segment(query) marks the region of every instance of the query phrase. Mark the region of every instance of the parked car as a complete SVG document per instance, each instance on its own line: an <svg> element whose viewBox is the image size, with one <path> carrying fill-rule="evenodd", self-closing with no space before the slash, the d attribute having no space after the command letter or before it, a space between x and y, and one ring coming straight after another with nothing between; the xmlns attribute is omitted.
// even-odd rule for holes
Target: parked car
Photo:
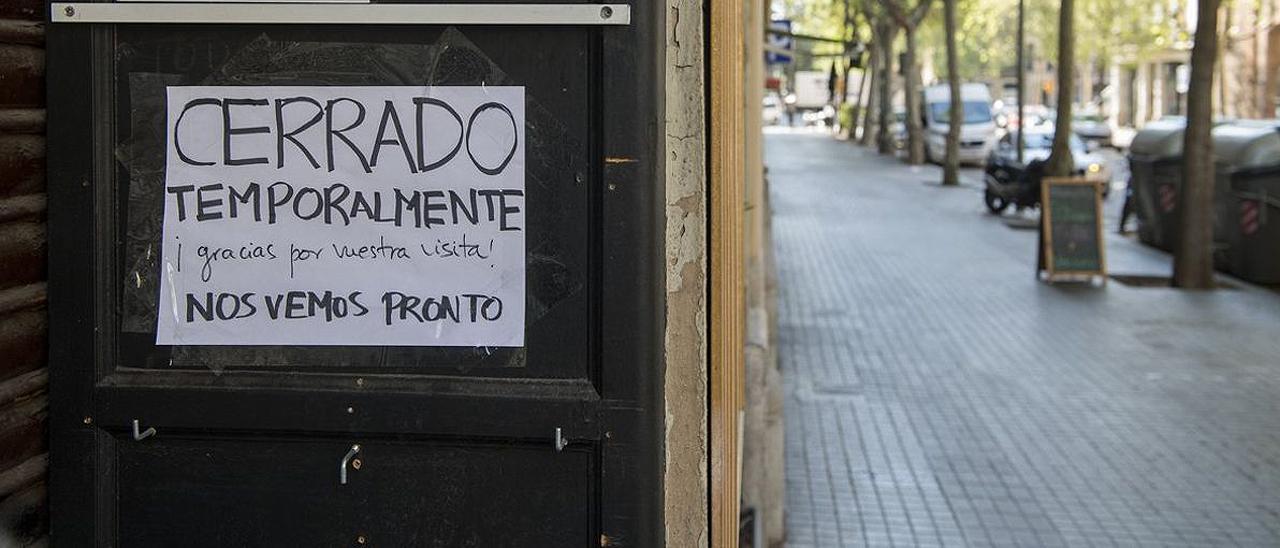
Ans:
<svg viewBox="0 0 1280 548"><path fill-rule="evenodd" d="M1047 125L1052 125L1056 119L1056 110L1050 109L1042 105L1028 105L1025 110L1026 114L1028 127Z"/></svg>
<svg viewBox="0 0 1280 548"><path fill-rule="evenodd" d="M959 159L961 163L981 164L988 155L996 139L996 127L991 106L991 96L985 84L968 83L961 86L961 99L963 106L963 123L960 136ZM951 99L949 85L935 85L925 89L923 94L926 160L940 164L945 158L945 145L948 131Z"/></svg>
<svg viewBox="0 0 1280 548"><path fill-rule="evenodd" d="M1016 145L1018 131L1010 131L1001 137L987 159L986 172L998 179L1016 180L1025 168L1026 164L1036 160L1047 160L1050 155L1054 133L1054 127L1051 123L1028 128L1025 132L1023 162L1017 162ZM1078 136L1073 134L1069 142L1077 173L1109 182L1111 174L1104 158L1094 152L1088 150L1085 144ZM1104 188L1104 193L1108 193L1111 185L1107 184Z"/></svg>
<svg viewBox="0 0 1280 548"><path fill-rule="evenodd" d="M836 119L836 113L835 108L830 105L825 105L819 109L806 111L802 113L801 118L804 126L813 126L830 127L834 126Z"/></svg>
<svg viewBox="0 0 1280 548"><path fill-rule="evenodd" d="M1022 126L1018 116L1018 107L1016 103L1007 104L996 110L996 122L999 127L1008 130L1014 130ZM1035 126L1052 122L1052 112L1042 105L1025 105L1023 109L1023 115L1026 119L1028 126Z"/></svg>
<svg viewBox="0 0 1280 548"><path fill-rule="evenodd" d="M1011 129L1017 128L1019 124L1018 113L1018 108L1016 104L1005 104L995 109L994 108L996 125L1000 128Z"/></svg>
<svg viewBox="0 0 1280 548"><path fill-rule="evenodd" d="M906 113L902 110L895 110L892 115L888 133L892 136L894 148L898 150L906 149L908 138L906 124Z"/></svg>
<svg viewBox="0 0 1280 548"><path fill-rule="evenodd" d="M1097 146L1108 147L1112 146L1112 129L1103 116L1093 114L1076 115L1072 119L1072 130L1087 144L1095 142Z"/></svg>
<svg viewBox="0 0 1280 548"><path fill-rule="evenodd" d="M776 125L781 123L784 108L781 100L777 94L769 94L764 96L762 109L763 123L766 125Z"/></svg>

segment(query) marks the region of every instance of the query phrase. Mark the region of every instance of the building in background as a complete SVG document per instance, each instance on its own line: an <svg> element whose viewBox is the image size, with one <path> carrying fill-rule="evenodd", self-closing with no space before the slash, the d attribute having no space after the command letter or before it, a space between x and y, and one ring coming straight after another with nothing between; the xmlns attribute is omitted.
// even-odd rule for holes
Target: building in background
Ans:
<svg viewBox="0 0 1280 548"><path fill-rule="evenodd" d="M1220 20L1222 25L1221 54L1214 81L1214 110L1216 116L1226 118L1273 118L1278 116L1277 103L1280 81L1280 3L1275 0L1261 0L1257 2L1225 2ZM1178 38L1164 47L1143 55L1120 55L1110 59L1106 72L1114 86L1109 86L1103 100L1104 110L1113 123L1120 126L1140 127L1147 122L1169 116L1185 115L1187 88L1189 84L1191 42L1189 38L1194 31L1196 2L1188 0L1171 3L1170 35Z"/></svg>

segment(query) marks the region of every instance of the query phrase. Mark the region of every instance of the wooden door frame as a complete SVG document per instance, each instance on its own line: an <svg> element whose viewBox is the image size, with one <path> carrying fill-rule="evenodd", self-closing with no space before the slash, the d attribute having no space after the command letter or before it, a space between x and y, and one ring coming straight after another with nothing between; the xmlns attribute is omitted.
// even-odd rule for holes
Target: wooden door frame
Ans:
<svg viewBox="0 0 1280 548"><path fill-rule="evenodd" d="M744 156L743 139L744 117L743 0L709 0L708 65L708 127L709 143L708 168L710 192L709 255L710 360L709 405L710 442L709 452L710 502L710 538L712 547L737 546L741 484L740 418L744 400L743 365L745 325L744 292Z"/></svg>

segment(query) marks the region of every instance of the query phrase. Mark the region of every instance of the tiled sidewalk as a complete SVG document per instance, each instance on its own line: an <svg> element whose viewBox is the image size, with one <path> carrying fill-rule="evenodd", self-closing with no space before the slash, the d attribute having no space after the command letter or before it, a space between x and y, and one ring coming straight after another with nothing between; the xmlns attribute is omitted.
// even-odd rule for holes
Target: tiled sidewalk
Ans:
<svg viewBox="0 0 1280 548"><path fill-rule="evenodd" d="M1004 220L985 214L977 187L946 189L924 183L941 179L938 167L911 168L823 135L774 132L766 137L779 282L779 346L787 390L787 522L789 546L1202 546L1211 545L1280 546L1280 295L1251 287L1202 293L1109 284L1104 288L1051 286L1034 281L1035 232L1010 228ZM1168 273L1168 257L1116 236L1107 247L1114 273Z"/></svg>

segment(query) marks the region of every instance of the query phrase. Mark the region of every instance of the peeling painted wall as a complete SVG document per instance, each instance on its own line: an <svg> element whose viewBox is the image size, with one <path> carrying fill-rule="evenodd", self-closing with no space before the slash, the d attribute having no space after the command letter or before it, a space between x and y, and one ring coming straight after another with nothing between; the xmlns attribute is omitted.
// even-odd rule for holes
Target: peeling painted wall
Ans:
<svg viewBox="0 0 1280 548"><path fill-rule="evenodd" d="M699 0L667 0L665 108L666 246L665 417L664 499L667 546L695 547L708 545L708 447L707 400L706 217L707 205L704 91L704 28L703 3Z"/></svg>
<svg viewBox="0 0 1280 548"><path fill-rule="evenodd" d="M44 48L43 2L36 0L10 0L0 3L0 546L26 546L41 541L47 529L45 477L47 468L46 420L47 412L46 325L46 298Z"/></svg>

